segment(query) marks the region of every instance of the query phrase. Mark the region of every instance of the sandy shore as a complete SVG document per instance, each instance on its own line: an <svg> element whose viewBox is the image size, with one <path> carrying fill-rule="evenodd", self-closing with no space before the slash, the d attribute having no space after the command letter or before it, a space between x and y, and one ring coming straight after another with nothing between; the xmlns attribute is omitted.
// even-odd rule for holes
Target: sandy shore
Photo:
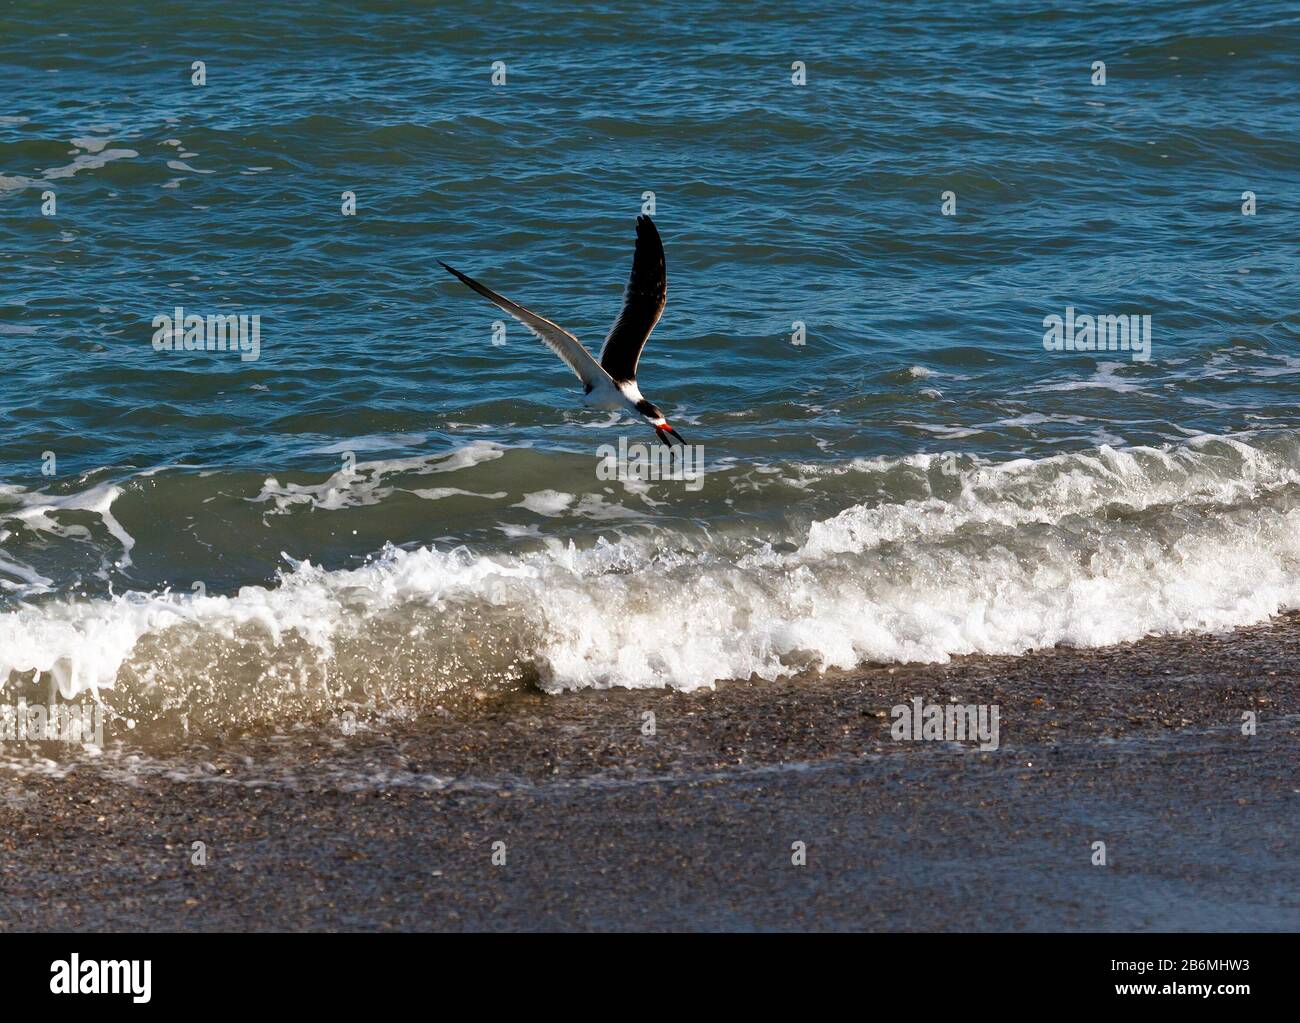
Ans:
<svg viewBox="0 0 1300 1023"><path fill-rule="evenodd" d="M1300 929L1300 616L1227 635L1163 638L1096 651L1055 650L1018 658L969 658L944 666L885 667L777 682L732 682L701 694L637 691L511 694L393 728L349 736L311 733L59 765L12 757L0 777L0 929L878 929L883 930ZM914 699L999 706L1000 748L987 752L947 742L895 742L888 709ZM1245 711L1258 715L1257 735L1241 734ZM1105 842L1108 865L1092 865L1095 842ZM806 866L792 864L794 842L806 846ZM204 843L206 864L193 864L195 841ZM642 734L646 711L655 715L655 735Z"/></svg>

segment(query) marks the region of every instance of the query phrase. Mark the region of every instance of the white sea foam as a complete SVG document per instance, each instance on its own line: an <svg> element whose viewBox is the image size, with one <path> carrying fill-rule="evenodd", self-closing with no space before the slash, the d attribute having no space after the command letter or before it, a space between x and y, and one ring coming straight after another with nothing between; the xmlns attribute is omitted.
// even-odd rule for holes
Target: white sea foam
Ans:
<svg viewBox="0 0 1300 1023"><path fill-rule="evenodd" d="M521 507L540 515L551 517L563 514L575 500L575 495L551 490L544 490L526 494L516 507Z"/></svg>
<svg viewBox="0 0 1300 1023"><path fill-rule="evenodd" d="M0 509L0 523L7 520L23 523L28 529L61 537L86 535L85 526L62 524L53 516L57 513L72 511L86 511L98 516L106 529L120 544L122 553L118 562L119 568L131 565L130 551L135 547L135 540L121 525L111 512L112 504L121 494L120 488L105 483L83 491L61 496L25 491L20 488L0 488L0 497L18 498L16 507Z"/></svg>
<svg viewBox="0 0 1300 1023"><path fill-rule="evenodd" d="M1136 510L1162 505L1173 507L1196 500L1228 505L1248 500L1262 489L1300 482L1300 465L1269 457L1240 440L1201 436L1176 449L1141 447L1124 449L1102 446L1094 452L1056 456L1039 460L1019 459L997 464L980 464L959 476L960 492L956 497L937 497L881 506L854 505L833 518L812 525L803 551L812 555L867 550L883 543L938 537L979 525L1018 526L1033 523L1053 524L1068 516L1093 516L1112 504ZM939 456L921 455L902 461L924 474L939 462Z"/></svg>
<svg viewBox="0 0 1300 1023"><path fill-rule="evenodd" d="M406 433L404 434L380 434L357 437L310 449L305 453L312 454L342 454L350 452L365 451L391 450L414 447L426 443L429 435L422 433Z"/></svg>
<svg viewBox="0 0 1300 1023"><path fill-rule="evenodd" d="M359 462L350 468L341 469L319 484L281 483L277 477L267 477L258 495L248 500L254 503L268 503L274 506L267 514L282 514L299 505L325 510L333 510L377 505L401 488L391 481L391 477L406 474L419 475L454 472L502 457L505 449L491 442L475 441L457 448L450 453L405 458ZM418 496L427 497L429 490L409 490Z"/></svg>
<svg viewBox="0 0 1300 1023"><path fill-rule="evenodd" d="M1300 358L1287 355L1271 355L1267 357L1281 363L1281 366L1262 368L1251 371L1251 375L1258 377L1272 377L1286 375L1300 374Z"/></svg>
<svg viewBox="0 0 1300 1023"><path fill-rule="evenodd" d="M128 149L107 149L94 153L80 153L67 165L48 169L44 173L44 180L53 180L71 178L81 171L101 168L111 161L136 158L140 155L137 151Z"/></svg>
<svg viewBox="0 0 1300 1023"><path fill-rule="evenodd" d="M1071 380L1059 383L1036 386L1028 389L1035 392L1063 392L1081 390L1102 389L1120 393L1140 392L1144 389L1139 385L1118 375L1117 370L1124 368L1124 363L1098 363L1097 370L1092 377L1082 380Z"/></svg>
<svg viewBox="0 0 1300 1023"><path fill-rule="evenodd" d="M451 487L443 487L441 488L415 489L410 492L421 499L434 501L454 496L464 496L490 500L502 500L507 496L507 492L479 493Z"/></svg>
<svg viewBox="0 0 1300 1023"><path fill-rule="evenodd" d="M0 616L0 680L14 673L46 672L66 697L91 689L198 678L253 669L239 711L247 717L250 683L272 698L278 688L316 686L326 695L351 672L374 668L394 645L407 647L415 679L436 676L473 688L486 668L509 673L531 663L548 689L613 686L698 688L731 677L773 677L809 668L851 667L864 661L939 661L969 653L1013 654L1059 643L1093 646L1188 630L1217 630L1257 622L1282 609L1300 607L1300 456L1294 439L1265 448L1245 438L1198 437L1177 448L1116 449L966 467L954 480L927 454L881 464L882 470L935 480L933 497L855 505L806 529L794 544L667 548L660 537L621 537L582 548L550 539L532 551L490 554L459 548L390 549L363 567L334 571L295 562L275 587L248 586L231 596L146 594L25 605ZM553 512L579 507L568 494L536 492L532 504ZM486 660L469 667L446 644L469 638Z"/></svg>
<svg viewBox="0 0 1300 1023"><path fill-rule="evenodd" d="M71 144L90 153L100 153L112 140L109 138L103 138L87 136L87 137L72 138Z"/></svg>

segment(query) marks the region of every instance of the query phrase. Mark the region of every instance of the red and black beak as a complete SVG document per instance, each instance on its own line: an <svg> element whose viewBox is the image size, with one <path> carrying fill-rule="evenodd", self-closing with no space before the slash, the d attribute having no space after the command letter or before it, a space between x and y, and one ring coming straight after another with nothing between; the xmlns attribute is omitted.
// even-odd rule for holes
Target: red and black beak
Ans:
<svg viewBox="0 0 1300 1023"><path fill-rule="evenodd" d="M671 437L684 447L687 446L687 442L666 422L664 424L655 426L657 436L660 441L670 448L673 446L671 441L667 438Z"/></svg>

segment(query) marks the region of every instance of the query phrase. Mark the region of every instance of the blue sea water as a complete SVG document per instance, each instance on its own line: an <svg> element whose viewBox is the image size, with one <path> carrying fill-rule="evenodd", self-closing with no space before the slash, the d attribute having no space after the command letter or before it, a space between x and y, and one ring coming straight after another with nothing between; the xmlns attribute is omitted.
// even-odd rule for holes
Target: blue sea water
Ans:
<svg viewBox="0 0 1300 1023"><path fill-rule="evenodd" d="M51 680L68 696L95 689L147 719L219 690L222 706L285 707L288 679L321 681L302 713L425 699L465 685L707 685L720 678L1131 639L1153 632L1231 628L1300 604L1300 325L1297 321L1300 14L1291 3L691 4L208 4L5 5L0 31L0 680ZM651 210L666 247L669 302L640 363L640 385L702 457L699 481L601 478L601 445L654 443L645 426L581 407L578 381L513 320L493 344L498 311L439 270L442 258L572 331L594 351L619 309L639 213ZM156 318L175 311L259 317L257 354L155 350ZM1149 352L1047 350L1045 320L1075 316L1149 316Z"/></svg>

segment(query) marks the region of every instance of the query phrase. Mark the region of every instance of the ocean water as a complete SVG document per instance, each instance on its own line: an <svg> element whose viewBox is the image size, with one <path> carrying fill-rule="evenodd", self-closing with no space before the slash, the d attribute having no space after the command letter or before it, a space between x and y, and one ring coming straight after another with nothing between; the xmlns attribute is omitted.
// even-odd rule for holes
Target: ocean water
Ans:
<svg viewBox="0 0 1300 1023"><path fill-rule="evenodd" d="M1230 629L1300 605L1300 220L1300 11L1286 2L694 5L567 5L509 4L42 4L0 10L0 679L10 690L99 699L133 726L216 734L357 714L421 711L458 694L517 687L703 687L723 679L1133 640L1152 633ZM694 446L694 479L605 478L602 446L654 444L645 426L580 406L578 382L536 339L466 289L436 267L442 258L571 330L594 351L619 309L638 214L650 203L667 251L668 304L640 365L640 387ZM155 318L174 311L258 316L257 354L154 349ZM1043 334L1072 315L1150 317L1143 351L1048 351Z"/></svg>

